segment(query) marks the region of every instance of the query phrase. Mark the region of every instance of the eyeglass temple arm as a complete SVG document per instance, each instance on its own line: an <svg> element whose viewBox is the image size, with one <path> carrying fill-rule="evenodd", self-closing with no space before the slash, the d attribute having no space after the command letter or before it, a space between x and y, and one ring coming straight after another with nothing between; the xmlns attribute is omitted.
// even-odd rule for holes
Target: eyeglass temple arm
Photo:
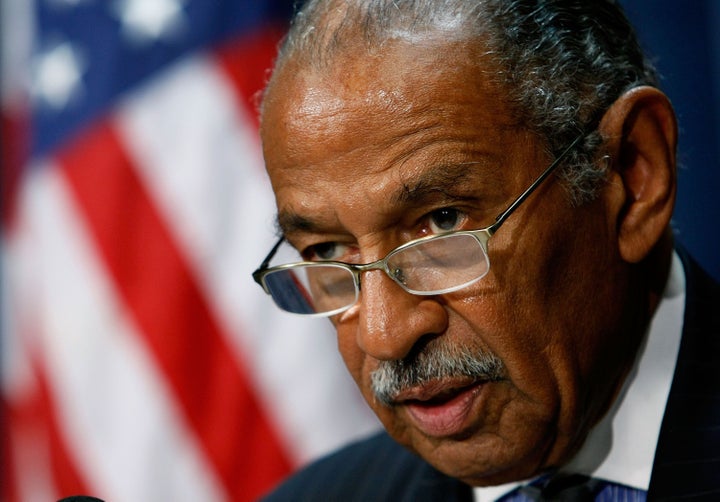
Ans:
<svg viewBox="0 0 720 502"><path fill-rule="evenodd" d="M264 259L260 265L253 273L253 277L256 282L260 283L260 272L268 268L270 262L276 253L280 246L285 240L285 236L281 236Z"/></svg>
<svg viewBox="0 0 720 502"><path fill-rule="evenodd" d="M519 206L525 201L546 178L559 166L567 155L586 135L582 134L575 139L546 169L512 204L495 218L495 222L487 229L489 234L492 235L514 211Z"/></svg>

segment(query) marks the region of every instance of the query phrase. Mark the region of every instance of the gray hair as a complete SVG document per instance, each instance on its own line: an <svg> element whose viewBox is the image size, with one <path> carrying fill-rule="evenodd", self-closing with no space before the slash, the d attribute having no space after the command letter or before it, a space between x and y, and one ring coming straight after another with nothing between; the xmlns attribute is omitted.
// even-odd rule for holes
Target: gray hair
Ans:
<svg viewBox="0 0 720 502"><path fill-rule="evenodd" d="M572 200L578 204L592 200L605 177L604 165L596 163L603 140L595 129L605 110L626 91L640 85L658 86L655 70L642 52L633 29L619 5L611 0L308 0L296 15L278 56L276 69L291 59L317 69L332 63L334 55L360 41L371 51L392 39L411 41L424 35L440 33L446 39L478 41L495 66L493 76L507 92L509 101L521 123L544 140L550 153L556 155L579 134L586 134L584 141L570 155L562 174L568 184Z"/></svg>

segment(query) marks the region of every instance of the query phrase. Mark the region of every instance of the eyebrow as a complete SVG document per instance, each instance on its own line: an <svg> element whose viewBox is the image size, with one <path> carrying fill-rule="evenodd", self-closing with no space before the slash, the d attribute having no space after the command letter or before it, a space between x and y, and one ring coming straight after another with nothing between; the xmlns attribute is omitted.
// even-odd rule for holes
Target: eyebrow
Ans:
<svg viewBox="0 0 720 502"><path fill-rule="evenodd" d="M320 223L310 218L302 216L293 211L285 210L278 213L276 217L276 225L279 234L286 236L293 233L300 232L317 232L321 226Z"/></svg>

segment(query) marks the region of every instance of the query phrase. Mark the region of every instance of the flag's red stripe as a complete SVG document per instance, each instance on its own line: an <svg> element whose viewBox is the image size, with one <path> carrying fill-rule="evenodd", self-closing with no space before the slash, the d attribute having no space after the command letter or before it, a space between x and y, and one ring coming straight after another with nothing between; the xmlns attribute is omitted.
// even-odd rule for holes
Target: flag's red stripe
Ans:
<svg viewBox="0 0 720 502"><path fill-rule="evenodd" d="M19 429L23 424L22 416L14 407L10 406L5 397L1 395L2 399L0 410L0 448L2 448L0 460L0 488L0 498L8 502L15 502L19 500L19 494L18 479L15 475L18 471L18 465L15 461L19 452L17 450L13 440L17 440L19 433Z"/></svg>
<svg viewBox="0 0 720 502"><path fill-rule="evenodd" d="M15 203L23 166L29 155L29 127L27 117L20 112L14 113L9 110L1 110L0 117L0 213L2 226L7 228L11 225L16 210Z"/></svg>
<svg viewBox="0 0 720 502"><path fill-rule="evenodd" d="M56 413L57 405L44 370L38 365L36 372L39 385L39 397L40 413L43 418L43 422L47 428L49 442L51 466L54 480L57 488L59 497L64 497L83 494L101 496L101 494L92 492L88 485L84 480L77 467L66 442Z"/></svg>
<svg viewBox="0 0 720 502"><path fill-rule="evenodd" d="M82 494L91 494L91 490L78 470L59 423L56 401L50 388L46 374L40 363L36 361L34 367L38 385L34 392L24 393L21 402L3 403L4 411L2 429L9 435L3 438L5 448L2 473L3 483L2 495L4 500L10 502L23 500L19 484L19 479L15 475L18 471L19 465L16 460L21 456L39 456L49 459L52 477L57 498ZM29 439L29 443L22 445L35 447L44 449L30 452L17 450L19 441ZM25 471L20 477L31 478L31 473ZM46 438L40 443L39 438Z"/></svg>
<svg viewBox="0 0 720 502"><path fill-rule="evenodd" d="M258 117L257 110L260 100L262 91L270 74L270 69L277 51L278 44L284 32L282 26L270 26L255 32L244 35L219 48L217 52L217 58L226 75L233 84L233 88L239 100L250 113L249 114L256 125Z"/></svg>
<svg viewBox="0 0 720 502"><path fill-rule="evenodd" d="M110 124L99 124L60 153L58 157L106 266L148 346L166 377L184 414L204 446L209 460L234 500L252 500L290 470L290 463L273 429L264 415L244 369L232 354L226 338L213 315L186 260L174 241Z"/></svg>

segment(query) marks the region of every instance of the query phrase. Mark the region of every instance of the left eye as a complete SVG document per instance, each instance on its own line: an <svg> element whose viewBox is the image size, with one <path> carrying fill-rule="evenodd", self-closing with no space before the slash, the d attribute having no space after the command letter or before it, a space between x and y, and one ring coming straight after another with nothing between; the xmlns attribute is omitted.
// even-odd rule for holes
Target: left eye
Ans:
<svg viewBox="0 0 720 502"><path fill-rule="evenodd" d="M443 208L432 212L429 216L429 228L432 233L441 233L454 230L463 222L465 218L463 213L456 209L450 208Z"/></svg>

